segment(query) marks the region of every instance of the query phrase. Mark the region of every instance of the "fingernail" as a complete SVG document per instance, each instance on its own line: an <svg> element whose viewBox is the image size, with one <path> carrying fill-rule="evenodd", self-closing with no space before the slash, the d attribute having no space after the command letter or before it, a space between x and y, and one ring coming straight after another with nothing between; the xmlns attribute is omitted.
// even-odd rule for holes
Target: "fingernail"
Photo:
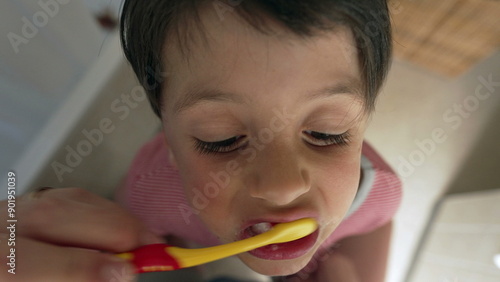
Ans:
<svg viewBox="0 0 500 282"><path fill-rule="evenodd" d="M142 233L140 239L140 244L143 245L150 244L165 243L165 241L160 237L148 231L149 232Z"/></svg>
<svg viewBox="0 0 500 282"><path fill-rule="evenodd" d="M116 257L112 257L107 264L102 267L100 272L102 281L107 282L127 282L136 281L136 277L134 269L131 265L124 260Z"/></svg>

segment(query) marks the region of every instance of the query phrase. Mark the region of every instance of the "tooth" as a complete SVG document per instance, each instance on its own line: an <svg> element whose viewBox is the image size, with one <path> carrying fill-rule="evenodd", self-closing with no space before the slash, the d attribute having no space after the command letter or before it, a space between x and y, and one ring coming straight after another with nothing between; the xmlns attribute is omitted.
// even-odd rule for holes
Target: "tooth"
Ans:
<svg viewBox="0 0 500 282"><path fill-rule="evenodd" d="M256 234L260 234L266 232L270 230L272 226L270 223L266 222L261 222L263 223L259 223L252 226L252 231L256 233Z"/></svg>

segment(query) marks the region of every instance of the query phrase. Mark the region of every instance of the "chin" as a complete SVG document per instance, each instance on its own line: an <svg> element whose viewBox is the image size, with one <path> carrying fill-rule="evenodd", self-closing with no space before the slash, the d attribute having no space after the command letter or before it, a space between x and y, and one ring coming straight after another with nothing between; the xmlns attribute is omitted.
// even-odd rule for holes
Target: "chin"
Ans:
<svg viewBox="0 0 500 282"><path fill-rule="evenodd" d="M247 253L239 254L239 257L248 267L257 272L263 275L272 276L283 276L295 274L305 267L309 262L311 260L312 254L307 254L298 258L293 259L281 260L273 260L261 259Z"/></svg>

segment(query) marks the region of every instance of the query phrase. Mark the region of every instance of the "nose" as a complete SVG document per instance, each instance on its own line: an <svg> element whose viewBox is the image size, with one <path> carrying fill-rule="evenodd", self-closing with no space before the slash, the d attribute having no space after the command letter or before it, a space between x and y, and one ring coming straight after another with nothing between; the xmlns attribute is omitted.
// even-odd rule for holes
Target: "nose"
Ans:
<svg viewBox="0 0 500 282"><path fill-rule="evenodd" d="M295 153L288 150L272 148L267 148L259 152L249 173L246 184L251 197L264 200L274 206L284 206L292 203L298 198L306 193L310 190L310 177L307 169L301 166L300 160Z"/></svg>

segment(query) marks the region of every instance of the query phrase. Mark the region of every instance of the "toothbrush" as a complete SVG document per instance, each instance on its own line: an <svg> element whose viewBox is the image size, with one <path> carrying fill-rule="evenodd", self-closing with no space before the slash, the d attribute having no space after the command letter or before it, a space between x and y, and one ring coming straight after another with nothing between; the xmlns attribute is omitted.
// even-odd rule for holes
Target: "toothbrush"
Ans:
<svg viewBox="0 0 500 282"><path fill-rule="evenodd" d="M140 247L130 252L122 253L115 255L131 262L135 265L137 273L161 271L168 271L195 266L217 260L261 247L267 245L287 242L299 239L313 233L317 228L317 224L315 220L310 218L304 218L295 221L284 223L280 223L273 226L269 231L246 239L230 243L212 247L193 249L188 249L172 246L165 244L153 244Z"/></svg>

